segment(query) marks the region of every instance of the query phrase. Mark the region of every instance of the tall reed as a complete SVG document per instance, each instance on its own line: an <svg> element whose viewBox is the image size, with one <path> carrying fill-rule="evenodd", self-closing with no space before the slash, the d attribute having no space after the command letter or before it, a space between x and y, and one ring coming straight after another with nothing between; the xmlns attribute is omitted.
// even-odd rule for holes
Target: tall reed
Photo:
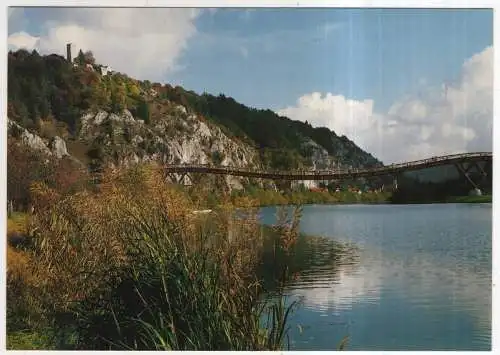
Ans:
<svg viewBox="0 0 500 355"><path fill-rule="evenodd" d="M248 200L243 218L228 200L221 200L208 220L191 213L200 205L179 188L166 184L161 168L153 166L137 166L126 170L106 172L97 192L82 191L69 195L61 195L42 184L32 186L36 213L31 222L33 244L30 257L40 281L37 286L37 299L43 303L43 315L62 338L68 335L62 331L67 328L74 334L70 344L64 339L58 339L60 346L82 349L187 350L276 350L284 348L290 306L286 306L282 295L278 299L262 297L263 288L256 273L264 255L265 239L252 201ZM275 229L274 249L286 253L292 246L298 223L284 223ZM271 315L263 325L262 320L266 314Z"/></svg>

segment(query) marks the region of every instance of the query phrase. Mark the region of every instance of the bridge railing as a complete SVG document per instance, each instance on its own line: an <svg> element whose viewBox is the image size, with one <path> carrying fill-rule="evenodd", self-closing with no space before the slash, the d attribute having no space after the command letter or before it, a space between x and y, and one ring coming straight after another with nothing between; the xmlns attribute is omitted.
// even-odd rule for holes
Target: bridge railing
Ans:
<svg viewBox="0 0 500 355"><path fill-rule="evenodd" d="M232 166L217 166L209 164L192 164L184 163L168 167L178 169L198 170L203 169L221 172L228 174L234 173L261 174L281 176L295 176L342 175L357 175L363 173L372 173L386 171L397 170L416 166L427 165L431 163L437 163L445 161L452 161L458 159L471 159L487 157L492 157L492 152L478 152L474 153L461 153L443 156L438 156L409 162L397 163L379 167L365 168L344 168L336 169L314 170L299 169L292 172L280 170L254 170Z"/></svg>

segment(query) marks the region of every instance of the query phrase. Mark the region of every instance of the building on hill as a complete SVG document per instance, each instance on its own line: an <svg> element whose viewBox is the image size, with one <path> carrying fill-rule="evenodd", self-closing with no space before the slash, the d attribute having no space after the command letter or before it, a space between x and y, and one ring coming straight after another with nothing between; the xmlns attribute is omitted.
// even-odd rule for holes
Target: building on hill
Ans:
<svg viewBox="0 0 500 355"><path fill-rule="evenodd" d="M113 73L110 66L102 65L95 63L95 59L91 51L88 51L84 53L80 50L77 56L74 61L72 60L71 49L71 43L68 43L66 47L67 53L67 62L73 63L73 67L82 67L85 69L92 71L97 71L103 76L110 75Z"/></svg>
<svg viewBox="0 0 500 355"><path fill-rule="evenodd" d="M71 43L68 43L66 46L66 50L67 56L66 58L69 63L71 63L72 59L71 50Z"/></svg>
<svg viewBox="0 0 500 355"><path fill-rule="evenodd" d="M100 65L99 69L102 76L105 76L112 73L111 67L109 66L103 66L105 65L101 66Z"/></svg>

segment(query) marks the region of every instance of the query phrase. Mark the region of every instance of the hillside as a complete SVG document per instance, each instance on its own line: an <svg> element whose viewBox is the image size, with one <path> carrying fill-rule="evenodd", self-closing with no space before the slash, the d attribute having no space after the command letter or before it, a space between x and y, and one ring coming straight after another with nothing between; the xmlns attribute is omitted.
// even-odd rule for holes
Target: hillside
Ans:
<svg viewBox="0 0 500 355"><path fill-rule="evenodd" d="M199 94L169 85L136 80L124 74L115 72L105 73L90 52L80 53L71 64L59 55L40 56L37 52L19 51L8 53L8 118L49 147L55 140L60 149L83 164L95 169L105 166L128 164L139 161L156 160L171 164L182 163L196 163L274 169L315 168L320 169L339 166L363 167L381 165L379 161L344 136L340 137L326 128L315 128L308 124L282 117L270 110L259 110L247 107L224 95ZM228 185L236 187L241 184L233 178L225 178Z"/></svg>

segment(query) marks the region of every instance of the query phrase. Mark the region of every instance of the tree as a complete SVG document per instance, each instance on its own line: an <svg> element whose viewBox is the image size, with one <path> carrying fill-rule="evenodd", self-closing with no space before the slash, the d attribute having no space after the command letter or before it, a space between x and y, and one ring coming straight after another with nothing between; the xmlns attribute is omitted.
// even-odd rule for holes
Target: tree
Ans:
<svg viewBox="0 0 500 355"><path fill-rule="evenodd" d="M80 49L78 53L77 58L76 56L74 60L77 64L81 65L84 65L85 63L85 55L81 49Z"/></svg>
<svg viewBox="0 0 500 355"><path fill-rule="evenodd" d="M109 87L109 81L107 78L103 78L101 81L92 86L92 100L97 106L106 110L110 108L111 102L111 91Z"/></svg>
<svg viewBox="0 0 500 355"><path fill-rule="evenodd" d="M78 167L68 158L63 158L56 162L56 169L54 170L53 179L54 188L60 193L64 194L73 192L78 189L82 187L86 182L88 178L86 171L83 170Z"/></svg>
<svg viewBox="0 0 500 355"><path fill-rule="evenodd" d="M215 165L220 165L224 159L224 154L219 151L216 151L212 152L212 160Z"/></svg>
<svg viewBox="0 0 500 355"><path fill-rule="evenodd" d="M89 167L92 172L101 172L103 168L104 160L104 148L96 143L94 143L87 153L87 157L91 160L90 161Z"/></svg>
<svg viewBox="0 0 500 355"><path fill-rule="evenodd" d="M46 165L41 153L33 150L21 144L15 138L9 138L7 142L7 198L14 203L17 210L26 209L30 201L30 187L33 182L38 181L49 182L54 173L53 165L51 161Z"/></svg>
<svg viewBox="0 0 500 355"><path fill-rule="evenodd" d="M150 81L148 80L144 80L143 83L144 89L148 90L150 89L152 85Z"/></svg>
<svg viewBox="0 0 500 355"><path fill-rule="evenodd" d="M141 100L139 103L137 110L137 115L140 119L144 120L145 123L148 124L150 123L150 111L148 103L144 100Z"/></svg>
<svg viewBox="0 0 500 355"><path fill-rule="evenodd" d="M140 90L138 86L133 82L129 81L127 84L127 88L130 95L134 97L139 97L140 95Z"/></svg>
<svg viewBox="0 0 500 355"><path fill-rule="evenodd" d="M51 115L51 110L50 103L48 99L43 98L40 103L39 110L41 118L43 118L45 119Z"/></svg>
<svg viewBox="0 0 500 355"><path fill-rule="evenodd" d="M124 90L121 86L111 92L111 111L115 113L121 113L126 107L126 95Z"/></svg>
<svg viewBox="0 0 500 355"><path fill-rule="evenodd" d="M83 54L84 56L84 62L85 64L89 64L94 65L95 63L95 58L92 51L87 51Z"/></svg>

